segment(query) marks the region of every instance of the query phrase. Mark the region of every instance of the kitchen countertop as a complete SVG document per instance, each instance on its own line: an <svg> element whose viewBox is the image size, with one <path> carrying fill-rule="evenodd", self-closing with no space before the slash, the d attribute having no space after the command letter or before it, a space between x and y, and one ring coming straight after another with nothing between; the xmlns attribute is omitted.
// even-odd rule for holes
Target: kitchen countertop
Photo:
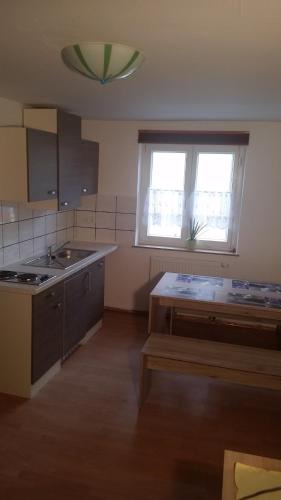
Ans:
<svg viewBox="0 0 281 500"><path fill-rule="evenodd" d="M24 263L31 259L26 259L1 267L1 270L11 270L26 273L31 273L48 274L53 276L53 278L39 286L37 285L29 285L18 283L0 282L0 292L6 291L5 292L35 295L54 285L103 257L115 251L118 247L117 245L91 242L73 241L72 242L65 244L66 248L72 248L90 250L94 250L97 252L85 258L67 269L58 269L43 267L38 267L25 265ZM38 256L34 256L35 259Z"/></svg>

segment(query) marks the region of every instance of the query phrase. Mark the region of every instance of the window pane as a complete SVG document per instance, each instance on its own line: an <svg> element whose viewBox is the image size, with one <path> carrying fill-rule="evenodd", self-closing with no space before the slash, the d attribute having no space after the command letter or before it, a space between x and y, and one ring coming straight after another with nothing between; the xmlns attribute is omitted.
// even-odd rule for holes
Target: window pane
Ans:
<svg viewBox="0 0 281 500"><path fill-rule="evenodd" d="M177 238L181 237L182 218L184 199L184 186L185 170L186 154L179 152L153 152L152 157L150 185L148 195L148 220L147 235L151 236Z"/></svg>
<svg viewBox="0 0 281 500"><path fill-rule="evenodd" d="M206 226L202 232L198 237L199 240L220 241L225 242L228 240L228 235L230 220L230 215L232 188L234 157L234 153L200 153L198 156L197 170L194 197L194 208L193 212L195 219Z"/></svg>
<svg viewBox="0 0 281 500"><path fill-rule="evenodd" d="M185 158L186 154L179 152L153 152L152 155L151 182L150 187L157 189L182 190L184 185L185 165Z"/></svg>

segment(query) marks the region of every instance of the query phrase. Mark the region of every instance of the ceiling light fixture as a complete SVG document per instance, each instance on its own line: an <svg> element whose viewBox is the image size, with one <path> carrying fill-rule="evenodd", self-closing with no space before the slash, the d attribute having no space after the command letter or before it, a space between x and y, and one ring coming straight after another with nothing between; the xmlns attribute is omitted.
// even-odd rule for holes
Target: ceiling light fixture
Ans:
<svg viewBox="0 0 281 500"><path fill-rule="evenodd" d="M125 45L113 43L86 42L65 47L61 53L63 61L70 69L79 73L91 79L99 81L102 84L108 83L114 80L125 78L129 76L135 72L144 60L143 54L135 48Z"/></svg>

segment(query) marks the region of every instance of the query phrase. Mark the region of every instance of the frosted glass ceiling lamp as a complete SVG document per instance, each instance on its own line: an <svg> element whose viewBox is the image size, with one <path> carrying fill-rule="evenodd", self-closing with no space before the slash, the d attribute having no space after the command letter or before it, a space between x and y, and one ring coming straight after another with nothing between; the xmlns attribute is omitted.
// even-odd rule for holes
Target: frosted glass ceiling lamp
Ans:
<svg viewBox="0 0 281 500"><path fill-rule="evenodd" d="M119 79L126 78L135 72L144 60L143 54L135 48L129 46L112 43L86 42L65 47L62 51L61 55L64 62L70 69L79 73L91 79L96 80L103 84Z"/></svg>

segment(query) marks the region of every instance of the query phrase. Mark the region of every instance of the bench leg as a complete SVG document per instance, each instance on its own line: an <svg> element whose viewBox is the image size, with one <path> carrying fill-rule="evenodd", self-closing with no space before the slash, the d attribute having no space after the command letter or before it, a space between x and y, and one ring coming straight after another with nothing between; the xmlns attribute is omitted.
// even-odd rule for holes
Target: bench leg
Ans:
<svg viewBox="0 0 281 500"><path fill-rule="evenodd" d="M140 380L139 401L139 410L142 407L149 391L151 383L151 372L152 371L147 368L147 359L146 355L142 355L141 362Z"/></svg>

